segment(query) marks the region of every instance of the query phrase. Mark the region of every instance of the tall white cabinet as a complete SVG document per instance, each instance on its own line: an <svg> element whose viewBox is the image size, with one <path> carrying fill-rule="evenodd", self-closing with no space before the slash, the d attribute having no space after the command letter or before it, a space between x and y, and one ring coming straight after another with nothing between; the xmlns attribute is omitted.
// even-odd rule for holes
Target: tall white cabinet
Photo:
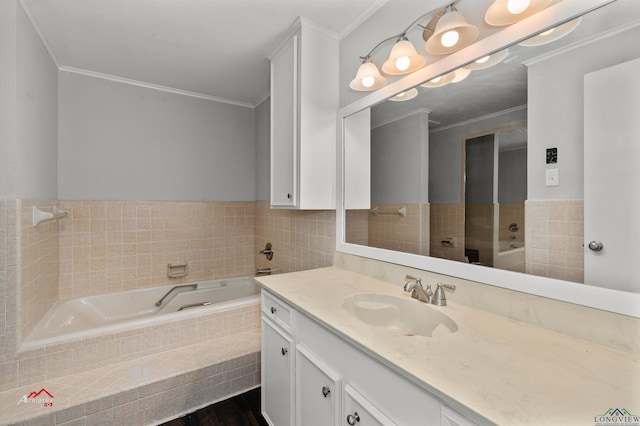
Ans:
<svg viewBox="0 0 640 426"><path fill-rule="evenodd" d="M271 65L271 135L271 164L271 208L306 209L318 210L335 208L335 177L336 137L335 124L339 98L338 62L339 56L339 44L337 35L303 18L299 18L291 28L287 37L275 50L270 57Z"/></svg>

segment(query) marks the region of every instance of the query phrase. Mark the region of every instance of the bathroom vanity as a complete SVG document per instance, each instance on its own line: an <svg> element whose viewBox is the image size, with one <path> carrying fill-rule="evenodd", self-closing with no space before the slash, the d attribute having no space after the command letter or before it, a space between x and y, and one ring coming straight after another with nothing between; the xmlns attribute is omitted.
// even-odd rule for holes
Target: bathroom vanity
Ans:
<svg viewBox="0 0 640 426"><path fill-rule="evenodd" d="M301 424L308 425L373 425L593 424L594 418L612 407L625 407L633 412L640 397L640 389L634 377L640 377L640 363L633 356L565 335L529 325L451 301L444 307L428 305L411 298L402 287L335 267L257 278L262 287L262 410L266 419L273 425Z"/></svg>

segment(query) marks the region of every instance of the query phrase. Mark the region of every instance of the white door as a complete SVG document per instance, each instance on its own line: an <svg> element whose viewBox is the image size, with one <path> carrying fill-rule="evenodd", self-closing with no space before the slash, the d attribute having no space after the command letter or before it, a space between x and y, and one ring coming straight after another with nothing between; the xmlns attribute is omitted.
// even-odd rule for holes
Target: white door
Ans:
<svg viewBox="0 0 640 426"><path fill-rule="evenodd" d="M584 171L585 267L585 283L626 291L640 292L640 271L638 267L640 252L640 58L585 75L584 94L584 133L585 167ZM598 242L602 244L600 251Z"/></svg>
<svg viewBox="0 0 640 426"><path fill-rule="evenodd" d="M277 327L263 317L262 322L262 349L261 353L262 373L261 411L268 423L274 426L285 426L294 424L294 407L293 403L294 393L294 378L293 374L294 366L294 346L292 338L283 332Z"/></svg>

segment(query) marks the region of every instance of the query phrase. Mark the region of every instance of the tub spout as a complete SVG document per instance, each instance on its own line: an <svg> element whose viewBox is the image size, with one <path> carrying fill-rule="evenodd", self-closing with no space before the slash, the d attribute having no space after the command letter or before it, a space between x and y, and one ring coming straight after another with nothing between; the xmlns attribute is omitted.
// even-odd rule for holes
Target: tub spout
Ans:
<svg viewBox="0 0 640 426"><path fill-rule="evenodd" d="M179 289L184 288L188 288L197 289L197 283L195 284L188 284L175 286L170 289L162 298L155 303L155 306L160 307L165 299L176 290Z"/></svg>

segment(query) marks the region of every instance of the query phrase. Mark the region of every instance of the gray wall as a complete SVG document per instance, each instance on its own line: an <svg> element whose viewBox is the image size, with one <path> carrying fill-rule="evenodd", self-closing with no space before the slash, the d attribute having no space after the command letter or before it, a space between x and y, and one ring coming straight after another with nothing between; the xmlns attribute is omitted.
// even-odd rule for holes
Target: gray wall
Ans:
<svg viewBox="0 0 640 426"><path fill-rule="evenodd" d="M630 41L640 39L640 28L636 28L621 34L597 41L593 43L530 65L528 69L528 102L529 106L528 129L528 200L559 199L583 199L583 95L583 80L585 74L623 62L640 57L640 43ZM545 172L546 168L559 168L559 186L545 187ZM546 148L558 147L558 163L554 165L545 165ZM640 2L624 3L640 12Z"/></svg>
<svg viewBox="0 0 640 426"><path fill-rule="evenodd" d="M503 203L524 202L527 198L527 148L521 148L512 150L499 152L498 161L498 202Z"/></svg>
<svg viewBox="0 0 640 426"><path fill-rule="evenodd" d="M466 140L466 168L465 191L465 203L493 203L494 199L494 170L495 162L494 141L495 137L493 133L488 135Z"/></svg>
<svg viewBox="0 0 640 426"><path fill-rule="evenodd" d="M413 115L373 129L371 133L371 197L372 203L394 203L423 202L428 200L428 184L425 179L428 174L428 155L429 146L428 123L428 114L421 111Z"/></svg>
<svg viewBox="0 0 640 426"><path fill-rule="evenodd" d="M57 84L58 72L55 64L42 43L20 5L15 0L8 0L0 2L0 88L0 197L9 197L57 199L57 130L58 122L57 111L58 93Z"/></svg>
<svg viewBox="0 0 640 426"><path fill-rule="evenodd" d="M440 130L432 131L429 136L430 151L429 156L429 200L433 203L461 203L461 194L463 173L462 152L463 141L465 137L475 134L526 121L526 107L485 119L453 126Z"/></svg>
<svg viewBox="0 0 640 426"><path fill-rule="evenodd" d="M250 201L255 200L255 111L251 109L60 71L59 82L59 155L58 194L60 199Z"/></svg>

